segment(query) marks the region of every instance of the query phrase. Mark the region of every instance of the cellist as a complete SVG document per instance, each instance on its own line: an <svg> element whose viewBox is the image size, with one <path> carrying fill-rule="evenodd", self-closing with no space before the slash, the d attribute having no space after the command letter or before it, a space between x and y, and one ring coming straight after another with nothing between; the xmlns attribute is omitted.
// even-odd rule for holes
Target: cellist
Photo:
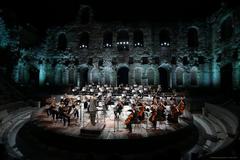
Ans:
<svg viewBox="0 0 240 160"><path fill-rule="evenodd" d="M129 133L132 133L132 123L133 125L135 118L136 120L136 115L137 113L135 107L137 105L133 104L132 103L132 108L134 109L130 110L131 112L128 116L128 117L125 121L126 128L129 130Z"/></svg>
<svg viewBox="0 0 240 160"><path fill-rule="evenodd" d="M144 118L145 104L143 103L138 103L140 104L138 114L137 112L138 118L138 119L140 122L144 120L145 116Z"/></svg>
<svg viewBox="0 0 240 160"><path fill-rule="evenodd" d="M183 115L184 108L185 110L185 105L183 100L185 99L182 97L181 97L178 107L178 109L181 115L182 113Z"/></svg>

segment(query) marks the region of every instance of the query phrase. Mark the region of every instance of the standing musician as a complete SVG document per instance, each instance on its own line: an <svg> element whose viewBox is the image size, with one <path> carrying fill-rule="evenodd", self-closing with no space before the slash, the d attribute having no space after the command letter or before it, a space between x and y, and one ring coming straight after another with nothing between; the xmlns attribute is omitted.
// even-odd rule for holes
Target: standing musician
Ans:
<svg viewBox="0 0 240 160"><path fill-rule="evenodd" d="M123 107L123 103L119 100L115 108L114 115L115 113L115 117L119 118L120 115L122 111Z"/></svg>
<svg viewBox="0 0 240 160"><path fill-rule="evenodd" d="M157 119L157 98L155 97L153 97L153 101L151 107L151 112L152 110L151 115L151 117L150 115L149 121L152 122L154 128L156 129Z"/></svg>

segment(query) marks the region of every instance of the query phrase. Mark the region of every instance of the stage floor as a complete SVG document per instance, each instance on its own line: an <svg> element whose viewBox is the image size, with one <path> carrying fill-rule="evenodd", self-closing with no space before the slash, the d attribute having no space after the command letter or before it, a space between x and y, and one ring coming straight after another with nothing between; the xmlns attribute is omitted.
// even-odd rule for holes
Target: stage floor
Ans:
<svg viewBox="0 0 240 160"><path fill-rule="evenodd" d="M170 132L174 132L188 126L190 122L187 121L180 117L179 116L178 123L168 123L168 121L158 122L156 129L152 128L152 123L147 120L149 118L146 118L145 122L141 124L132 124L132 133L129 133L129 131L124 123L127 116L120 116L119 120L114 120L113 112L107 111L105 118L101 111L98 112L96 120L96 125L92 126L90 122L90 115L84 110L83 117L83 121L80 121L80 118L75 118L77 119L72 118L69 127L68 125L64 126L60 120L55 120L50 116L48 116L45 110L47 108L40 108L37 112L33 113L32 118L32 122L37 126L44 129L61 134L68 136L79 137L83 138L106 139L130 139L145 138L153 136L157 136L169 133ZM80 133L84 128L85 130L84 134Z"/></svg>

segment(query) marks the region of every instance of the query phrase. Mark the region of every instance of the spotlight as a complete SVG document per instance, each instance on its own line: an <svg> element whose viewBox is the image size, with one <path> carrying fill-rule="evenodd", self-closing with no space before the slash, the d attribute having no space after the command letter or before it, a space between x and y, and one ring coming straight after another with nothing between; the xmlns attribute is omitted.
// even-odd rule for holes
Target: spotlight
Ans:
<svg viewBox="0 0 240 160"><path fill-rule="evenodd" d="M122 42L119 43L122 44Z"/></svg>
<svg viewBox="0 0 240 160"><path fill-rule="evenodd" d="M129 42L126 42L126 44L129 44Z"/></svg>

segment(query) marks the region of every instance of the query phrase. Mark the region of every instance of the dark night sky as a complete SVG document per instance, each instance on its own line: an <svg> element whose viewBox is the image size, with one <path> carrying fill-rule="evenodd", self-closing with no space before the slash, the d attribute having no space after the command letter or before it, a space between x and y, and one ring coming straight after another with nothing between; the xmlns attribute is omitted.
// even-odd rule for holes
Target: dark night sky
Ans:
<svg viewBox="0 0 240 160"><path fill-rule="evenodd" d="M11 18L9 19L14 19L21 23L29 22L35 26L41 28L45 28L52 25L56 25L63 24L73 19L77 12L79 4L90 4L95 11L95 19L100 20L105 20L109 21L116 20L166 20L188 19L205 17L215 11L220 7L221 0L164 0L166 1L158 0L47 0L20 0L22 1L5 0L5 2L2 0L0 3L0 8L8 8L8 12L4 14ZM225 0L230 6L234 6L240 2L230 0ZM11 12L9 11L13 11L15 15Z"/></svg>

